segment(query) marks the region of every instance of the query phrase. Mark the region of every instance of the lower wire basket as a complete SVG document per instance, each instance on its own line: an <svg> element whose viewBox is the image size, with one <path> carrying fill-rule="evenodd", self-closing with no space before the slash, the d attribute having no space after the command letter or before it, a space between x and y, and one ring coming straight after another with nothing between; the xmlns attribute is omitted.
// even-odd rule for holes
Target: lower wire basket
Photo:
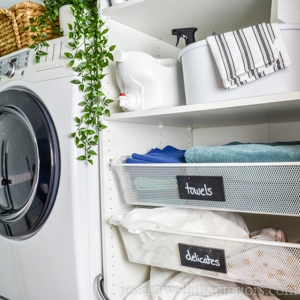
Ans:
<svg viewBox="0 0 300 300"><path fill-rule="evenodd" d="M118 226L127 252L128 258L131 262L143 264L221 279L266 288L283 291L289 293L300 293L300 245L293 243L274 242L232 238L166 230L148 230L138 233L131 233L124 227ZM218 266L211 270L207 266L208 262L217 261L210 258L216 250L221 251L224 255L224 266L219 273ZM201 254L202 248L209 249L206 252L206 260L202 265L196 262L201 260ZM216 265L220 265L221 257L219 257Z"/></svg>

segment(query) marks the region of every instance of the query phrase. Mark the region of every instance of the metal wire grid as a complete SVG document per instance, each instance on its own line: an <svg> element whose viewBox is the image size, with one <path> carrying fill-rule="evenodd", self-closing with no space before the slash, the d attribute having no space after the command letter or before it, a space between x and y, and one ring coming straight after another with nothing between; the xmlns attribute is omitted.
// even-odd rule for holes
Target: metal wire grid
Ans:
<svg viewBox="0 0 300 300"><path fill-rule="evenodd" d="M125 201L129 204L146 205L182 206L186 207L234 211L298 216L300 212L300 164L276 164L272 165L268 164L239 165L235 164L231 166L227 164L223 166L221 164L208 166L181 164L169 166L165 164L161 166L122 164L113 165L118 174L124 195ZM215 201L180 199L178 189L176 175L191 176L222 176L224 185L225 202Z"/></svg>
<svg viewBox="0 0 300 300"><path fill-rule="evenodd" d="M276 242L270 243L250 242L227 238L214 238L192 235L185 232L179 233L170 233L155 231L145 231L138 234L130 233L120 225L119 229L123 239L129 260L133 262L200 275L257 286L270 289L279 290L289 293L300 293L300 245ZM202 247L225 249L227 273L221 273L183 266L180 261L178 245L180 243Z"/></svg>

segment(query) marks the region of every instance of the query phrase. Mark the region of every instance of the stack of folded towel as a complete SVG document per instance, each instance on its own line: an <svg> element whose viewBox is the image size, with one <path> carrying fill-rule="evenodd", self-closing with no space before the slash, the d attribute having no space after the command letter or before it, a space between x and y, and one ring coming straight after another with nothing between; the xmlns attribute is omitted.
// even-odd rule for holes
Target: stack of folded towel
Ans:
<svg viewBox="0 0 300 300"><path fill-rule="evenodd" d="M185 162L185 160L184 156L185 150L180 150L172 146L168 145L162 149L156 148L151 149L148 153L144 154L133 153L131 157L126 159L126 163L181 163Z"/></svg>
<svg viewBox="0 0 300 300"><path fill-rule="evenodd" d="M266 24L261 24L234 31L208 37L207 42L210 47L222 79L223 83L225 89L232 89L282 69L290 65L291 62L282 38L278 24Z"/></svg>
<svg viewBox="0 0 300 300"><path fill-rule="evenodd" d="M249 162L287 162L300 161L300 141L294 141L290 142L279 142L267 144L251 144L234 142L221 146L195 146L189 149L185 153L185 158L187 163L223 163L228 162L232 163Z"/></svg>

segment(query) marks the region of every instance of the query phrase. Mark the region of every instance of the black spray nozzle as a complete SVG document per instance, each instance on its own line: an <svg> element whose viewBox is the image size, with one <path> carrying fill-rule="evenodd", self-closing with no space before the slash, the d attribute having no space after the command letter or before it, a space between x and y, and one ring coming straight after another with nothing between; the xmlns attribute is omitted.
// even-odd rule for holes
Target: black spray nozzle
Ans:
<svg viewBox="0 0 300 300"><path fill-rule="evenodd" d="M186 45L188 45L195 42L195 40L194 33L199 29L191 27L190 28L186 28L172 29L172 35L176 35L177 37L177 41L176 46L178 45L180 37L181 39L182 37L185 41Z"/></svg>

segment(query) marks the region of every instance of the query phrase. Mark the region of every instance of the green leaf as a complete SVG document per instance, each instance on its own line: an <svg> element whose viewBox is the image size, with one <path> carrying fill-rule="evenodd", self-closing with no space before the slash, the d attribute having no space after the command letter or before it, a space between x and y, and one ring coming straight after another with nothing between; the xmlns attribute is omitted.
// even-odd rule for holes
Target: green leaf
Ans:
<svg viewBox="0 0 300 300"><path fill-rule="evenodd" d="M91 155L97 155L97 154L94 150L90 150L87 152Z"/></svg>
<svg viewBox="0 0 300 300"><path fill-rule="evenodd" d="M87 135L92 135L96 133L92 130L89 129L85 131Z"/></svg>
<svg viewBox="0 0 300 300"><path fill-rule="evenodd" d="M109 104L114 102L114 100L110 99L106 99L105 102L105 104Z"/></svg>
<svg viewBox="0 0 300 300"><path fill-rule="evenodd" d="M82 81L78 80L75 79L71 81L71 83L76 84L81 84L81 82Z"/></svg>
<svg viewBox="0 0 300 300"><path fill-rule="evenodd" d="M73 28L72 24L68 23L68 26L69 30L72 30Z"/></svg>
<svg viewBox="0 0 300 300"><path fill-rule="evenodd" d="M104 112L106 116L110 117L110 110L106 109L108 110L104 110L106 111Z"/></svg>
<svg viewBox="0 0 300 300"><path fill-rule="evenodd" d="M85 119L90 117L90 115L91 114L87 113L83 115L82 118Z"/></svg>
<svg viewBox="0 0 300 300"><path fill-rule="evenodd" d="M109 47L109 51L113 51L116 47L116 45L111 46Z"/></svg>
<svg viewBox="0 0 300 300"><path fill-rule="evenodd" d="M71 68L74 64L74 60L71 60L69 64L69 65Z"/></svg>
<svg viewBox="0 0 300 300"><path fill-rule="evenodd" d="M42 33L41 36L44 40L48 38L48 35L44 33ZM45 42L40 43L44 46L46 46L46 47L50 45Z"/></svg>
<svg viewBox="0 0 300 300"><path fill-rule="evenodd" d="M79 102L78 105L81 106L85 106L87 104L86 101L81 101L83 102Z"/></svg>
<svg viewBox="0 0 300 300"><path fill-rule="evenodd" d="M67 52L65 52L64 55L68 58L73 58L73 55L71 53Z"/></svg>
<svg viewBox="0 0 300 300"><path fill-rule="evenodd" d="M39 51L36 53L40 56L46 56L47 54L47 53L43 51Z"/></svg>
<svg viewBox="0 0 300 300"><path fill-rule="evenodd" d="M73 69L74 71L79 73L80 71L81 73L81 69L77 67L73 67Z"/></svg>
<svg viewBox="0 0 300 300"><path fill-rule="evenodd" d="M108 53L107 56L112 62L114 59L113 55L110 53Z"/></svg>
<svg viewBox="0 0 300 300"><path fill-rule="evenodd" d="M82 69L82 68L86 68L87 67L87 63L86 62L82 62L77 66Z"/></svg>
<svg viewBox="0 0 300 300"><path fill-rule="evenodd" d="M107 128L107 126L103 124L101 124L98 126L98 130L101 131Z"/></svg>
<svg viewBox="0 0 300 300"><path fill-rule="evenodd" d="M93 160L89 159L88 161L92 166L93 164Z"/></svg>
<svg viewBox="0 0 300 300"><path fill-rule="evenodd" d="M86 156L84 155L80 155L82 156L77 157L77 160L84 161L82 160L86 160Z"/></svg>
<svg viewBox="0 0 300 300"><path fill-rule="evenodd" d="M80 59L78 60L82 60L83 56L81 52L79 52L75 54L75 58Z"/></svg>
<svg viewBox="0 0 300 300"><path fill-rule="evenodd" d="M37 28L33 26L30 27L32 28L30 28L32 32L38 32Z"/></svg>
<svg viewBox="0 0 300 300"><path fill-rule="evenodd" d="M85 90L85 92L88 92L93 91L93 87L92 86L88 86Z"/></svg>
<svg viewBox="0 0 300 300"><path fill-rule="evenodd" d="M103 35L107 33L109 31L108 27L107 29L103 30L101 34Z"/></svg>

